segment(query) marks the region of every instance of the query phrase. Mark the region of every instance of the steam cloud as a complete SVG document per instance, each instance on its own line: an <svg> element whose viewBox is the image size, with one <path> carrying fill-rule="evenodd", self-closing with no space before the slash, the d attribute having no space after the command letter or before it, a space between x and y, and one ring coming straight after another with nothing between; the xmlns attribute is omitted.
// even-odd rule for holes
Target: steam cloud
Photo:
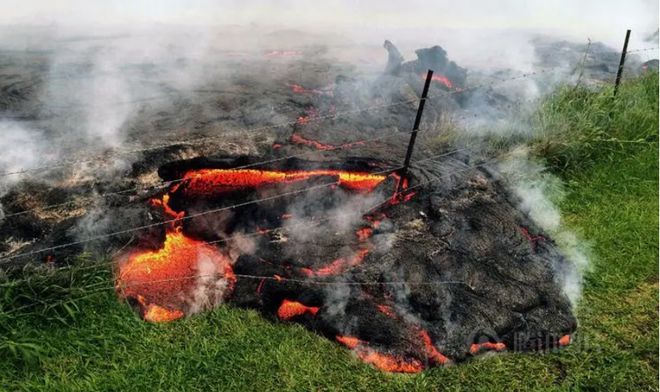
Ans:
<svg viewBox="0 0 660 392"><path fill-rule="evenodd" d="M43 104L22 114L29 118L52 114L53 121L32 123L0 118L0 172L28 169L75 155L80 150L91 152L139 147L141 142L130 137L142 125L135 120L141 110L160 108L166 110L174 105L165 97L173 91L184 94L204 86L210 78L239 78L228 64L217 65L215 60L231 61L231 51L249 51L246 61L261 50L311 44L329 47L328 56L358 64L359 71L382 70L385 56L380 44L386 36L396 42L407 60L413 58L412 49L440 43L457 63L476 69L510 68L522 73L536 70L534 48L529 38L540 31L585 42L587 37L618 47L626 27L635 30L631 47L649 46L643 38L657 28L658 3L637 0L622 7L617 3L563 1L529 6L517 1L498 2L496 13L492 2L482 1L469 3L412 1L391 3L337 1L320 4L299 1L243 3L230 2L169 2L150 7L143 3L120 1L121 7L78 0L53 3L11 0L0 16L0 49L44 51L48 78L35 90L33 99ZM581 290L581 275L588 267L588 246L563 225L556 203L557 179L545 175L542 167L522 154L501 164L501 171L510 175L522 207L538 225L555 237L574 266L560 274L567 295L576 302ZM362 218L359 212L378 201L371 197L352 197L329 214L334 217L329 223L338 233L348 231ZM126 168L135 157L114 157L102 165L76 166L76 177L109 175ZM274 123L282 119L276 103L264 98L253 111L237 113L255 124L265 117ZM102 202L78 227L82 238L104 231L108 224L102 217L106 207ZM537 85L521 83L502 93L529 99L542 94ZM212 287L215 281L201 280L193 307L204 307L209 290L221 294L224 287ZM293 238L305 242L315 233L293 221L286 228ZM479 119L490 120L487 99L475 95L468 107L485 114ZM255 246L249 239L235 237L234 247L245 253ZM337 311L341 311L348 288L334 290ZM4 177L0 185L0 194L21 177ZM200 257L199 271L215 269ZM310 34L282 31L282 26L302 29ZM302 215L299 210L310 206L292 205L292 215ZM373 240L387 245L392 239L377 235ZM48 27L31 28L27 25L43 25ZM510 125L512 120L504 117L504 123ZM330 34L331 26L340 32ZM401 297L407 296L402 286Z"/></svg>

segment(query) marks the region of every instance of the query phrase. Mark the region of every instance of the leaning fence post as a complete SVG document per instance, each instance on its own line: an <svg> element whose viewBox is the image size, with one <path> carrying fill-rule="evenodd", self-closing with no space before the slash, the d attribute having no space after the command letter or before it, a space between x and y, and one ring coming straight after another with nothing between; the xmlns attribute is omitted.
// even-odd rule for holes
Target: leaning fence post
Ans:
<svg viewBox="0 0 660 392"><path fill-rule="evenodd" d="M397 193L402 192L403 188L404 179L407 173L411 158L418 130L421 120L424 107L427 97L434 70L429 69L427 73L425 82L419 104L417 113L409 142L403 167L401 173L401 179L398 185Z"/></svg>
<svg viewBox="0 0 660 392"><path fill-rule="evenodd" d="M626 53L631 31L629 28L626 32L626 35L621 55L615 83L614 91L613 95L616 96L621 79L625 62Z"/></svg>

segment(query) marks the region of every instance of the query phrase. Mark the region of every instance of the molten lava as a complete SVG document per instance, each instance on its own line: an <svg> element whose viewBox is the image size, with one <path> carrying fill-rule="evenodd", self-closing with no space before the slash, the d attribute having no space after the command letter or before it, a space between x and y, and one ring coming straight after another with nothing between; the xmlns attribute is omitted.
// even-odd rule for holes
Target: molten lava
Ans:
<svg viewBox="0 0 660 392"><path fill-rule="evenodd" d="M488 350L497 351L502 351L506 349L506 344L499 342L495 343L491 342L486 342L482 343L475 343L470 346L470 354L475 355L482 351Z"/></svg>
<svg viewBox="0 0 660 392"><path fill-rule="evenodd" d="M377 307L378 311L382 313L391 318L395 318L397 317L395 311L391 308L393 307L386 305L382 304L378 304Z"/></svg>
<svg viewBox="0 0 660 392"><path fill-rule="evenodd" d="M356 253L349 257L344 258L340 258L335 260L329 264L321 268L313 270L313 275L323 277L339 275L353 267L360 264L369 253L370 249L366 248L361 248Z"/></svg>
<svg viewBox="0 0 660 392"><path fill-rule="evenodd" d="M442 365L448 362L448 358L439 352L433 343L431 338L427 331L424 330L420 331L420 336L424 345L425 352L427 357L430 361L440 365Z"/></svg>
<svg viewBox="0 0 660 392"><path fill-rule="evenodd" d="M278 317L282 320L289 320L295 317L304 315L305 314L309 314L315 316L319 310L319 307L307 306L301 303L296 301L292 301L285 299L282 303L278 309L277 313Z"/></svg>
<svg viewBox="0 0 660 392"><path fill-rule="evenodd" d="M173 190L181 189L187 196L211 196L227 192L250 189L254 189L281 184L288 184L308 180L316 177L327 176L334 177L340 186L353 191L370 192L388 177L386 175L374 174L363 172L353 172L338 170L321 169L304 171L303 170L293 171L260 170L254 169L201 169L187 172L182 183L177 185Z"/></svg>
<svg viewBox="0 0 660 392"><path fill-rule="evenodd" d="M379 369L390 372L409 373L416 373L421 372L424 368L423 363L416 359L407 359L394 355L381 353L373 349L368 347L368 343L361 340L355 337L349 336L336 336L336 340L354 351L361 360L374 366Z"/></svg>
<svg viewBox="0 0 660 392"><path fill-rule="evenodd" d="M230 289L235 279L230 262L219 250L209 244L186 237L179 228L166 233L166 237L162 247L157 250L138 251L128 256L127 260L120 264L117 282L117 290L122 298L136 298L141 305L143 317L149 321L169 321L183 316L183 309L186 304L185 296L191 296L199 284L198 280L210 277L199 273L200 264L204 262L204 270L213 270L213 277L226 279L228 287L224 290Z"/></svg>
<svg viewBox="0 0 660 392"><path fill-rule="evenodd" d="M434 74L431 79L431 80L439 83L451 90L455 88L454 87L452 83L446 76L437 74ZM422 74L421 76L425 81L426 77L426 74Z"/></svg>
<svg viewBox="0 0 660 392"><path fill-rule="evenodd" d="M172 310L167 309L163 307L153 304L145 304L145 300L142 296L138 296L138 301L143 308L143 316L144 320L155 323L162 322L168 322L176 320L184 316L184 312L178 309Z"/></svg>

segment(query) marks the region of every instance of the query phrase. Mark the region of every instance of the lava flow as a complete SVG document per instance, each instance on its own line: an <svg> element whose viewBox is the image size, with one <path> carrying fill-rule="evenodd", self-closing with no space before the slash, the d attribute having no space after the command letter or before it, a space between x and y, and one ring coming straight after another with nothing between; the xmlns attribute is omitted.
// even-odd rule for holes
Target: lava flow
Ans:
<svg viewBox="0 0 660 392"><path fill-rule="evenodd" d="M278 317L282 320L291 320L292 318L306 314L311 314L309 315L315 316L319 310L319 307L307 306L301 303L296 301L292 301L285 299L280 306L277 312Z"/></svg>
<svg viewBox="0 0 660 392"><path fill-rule="evenodd" d="M390 372L407 373L416 373L421 372L424 368L423 363L416 359L408 359L395 355L382 353L368 347L368 343L352 336L342 336L340 335L335 337L338 342L353 350L358 357L365 362L370 364L379 369Z"/></svg>
<svg viewBox="0 0 660 392"><path fill-rule="evenodd" d="M195 295L205 290L208 298L222 298L226 292L230 292L235 280L230 260L216 248L207 243L189 238L183 232L180 219L184 216L185 212L176 212L169 205L170 194L166 194L160 199L151 199L150 203L154 206L161 207L166 216L173 218L166 230L164 243L160 249L134 251L120 264L116 285L119 295L123 298L132 298L138 302L144 319L151 322L161 322L172 321L184 316L184 307L195 306Z"/></svg>
<svg viewBox="0 0 660 392"><path fill-rule="evenodd" d="M242 169L200 169L187 172L182 183L177 185L173 190L181 189L186 196L196 196L215 195L227 192L261 188L281 184L288 184L308 180L315 177L327 176L335 178L338 185L349 190L361 192L370 192L388 177L387 175L326 169L286 171L272 170Z"/></svg>
<svg viewBox="0 0 660 392"><path fill-rule="evenodd" d="M433 74L431 80L439 83L443 85L449 89L452 90L454 89L453 83L445 76L443 75ZM421 74L422 79L426 79L426 74Z"/></svg>
<svg viewBox="0 0 660 392"><path fill-rule="evenodd" d="M483 343L476 343L471 345L469 350L472 355L475 355L482 351L490 350L493 351L502 351L506 349L506 344L498 342L497 343L489 342L485 342Z"/></svg>
<svg viewBox="0 0 660 392"><path fill-rule="evenodd" d="M229 259L217 249L209 244L186 237L179 227L166 233L165 241L160 249L135 252L129 255L126 261L120 265L117 286L120 297L137 299L144 319L151 322L170 321L182 317L184 308L190 305L195 291L203 288L214 279L222 279L227 283L218 287L214 281L212 290L229 291L235 280Z"/></svg>

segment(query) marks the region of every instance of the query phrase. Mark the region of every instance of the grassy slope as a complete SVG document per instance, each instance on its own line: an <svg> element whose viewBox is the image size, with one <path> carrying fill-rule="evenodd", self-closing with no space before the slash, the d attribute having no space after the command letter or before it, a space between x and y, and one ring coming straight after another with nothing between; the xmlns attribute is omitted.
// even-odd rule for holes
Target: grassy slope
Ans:
<svg viewBox="0 0 660 392"><path fill-rule="evenodd" d="M483 357L455 367L433 369L414 376L382 373L356 360L347 350L296 325L269 322L254 312L225 307L178 322L160 325L144 324L110 290L102 290L81 299L80 285L94 282L102 286L110 279L109 271L94 272L75 270L48 280L59 283L46 289L39 280L0 291L0 306L6 310L20 305L24 298L80 298L68 303L50 301L9 315L0 311L0 387L10 390L221 390L326 389L447 390L474 389L480 390L543 389L626 390L657 389L658 369L658 246L658 155L656 143L592 142L596 139L657 140L658 75L629 83L624 87L610 119L608 91L598 94L581 91L563 91L541 108L535 125L554 132L534 145L566 181L569 193L561 205L566 221L593 244L593 269L588 275L583 299L578 311L581 325L579 341L558 353L540 354L507 354Z"/></svg>

